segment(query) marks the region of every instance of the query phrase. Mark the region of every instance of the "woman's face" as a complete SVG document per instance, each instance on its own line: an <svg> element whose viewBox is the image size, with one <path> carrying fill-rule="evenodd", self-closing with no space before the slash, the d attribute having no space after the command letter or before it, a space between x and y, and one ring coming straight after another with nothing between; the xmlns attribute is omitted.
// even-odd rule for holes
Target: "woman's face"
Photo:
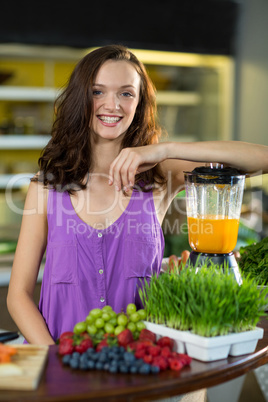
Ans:
<svg viewBox="0 0 268 402"><path fill-rule="evenodd" d="M93 92L93 101L94 107L92 123L92 127L95 134L104 139L110 140L118 138L127 131L134 117L139 100L140 82L140 77L135 68L130 62L124 61L120 61L108 60L103 64L98 72L92 88Z"/></svg>

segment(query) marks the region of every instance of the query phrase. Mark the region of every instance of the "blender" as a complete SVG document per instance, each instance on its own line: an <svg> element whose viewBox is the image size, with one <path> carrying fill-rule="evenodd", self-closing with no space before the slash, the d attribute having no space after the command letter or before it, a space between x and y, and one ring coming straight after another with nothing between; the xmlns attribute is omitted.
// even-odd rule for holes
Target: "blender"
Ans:
<svg viewBox="0 0 268 402"><path fill-rule="evenodd" d="M237 282L241 285L242 281L238 265L233 252L237 242L238 231L245 179L245 175L233 168L216 165L214 168L212 164L209 166L203 166L195 168L192 172L184 172L186 191L186 207L187 215L189 244L192 249L189 259L189 263L197 268L205 263L208 265L212 264L217 264L224 269L228 269L234 276Z"/></svg>

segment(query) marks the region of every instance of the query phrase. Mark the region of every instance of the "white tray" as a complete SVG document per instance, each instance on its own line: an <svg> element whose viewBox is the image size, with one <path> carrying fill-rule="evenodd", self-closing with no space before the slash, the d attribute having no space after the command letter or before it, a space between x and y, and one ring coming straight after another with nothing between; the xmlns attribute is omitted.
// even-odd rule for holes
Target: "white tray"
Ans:
<svg viewBox="0 0 268 402"><path fill-rule="evenodd" d="M146 321L145 324L147 329L155 333L158 337L163 336L168 336L173 339L175 342L174 350L180 353L186 353L191 357L205 362L218 360L227 358L228 355L237 356L254 352L259 338L262 339L264 330L261 328L256 327L254 330L230 334L224 336L208 337L199 336L188 331L180 331L156 324L151 323Z"/></svg>

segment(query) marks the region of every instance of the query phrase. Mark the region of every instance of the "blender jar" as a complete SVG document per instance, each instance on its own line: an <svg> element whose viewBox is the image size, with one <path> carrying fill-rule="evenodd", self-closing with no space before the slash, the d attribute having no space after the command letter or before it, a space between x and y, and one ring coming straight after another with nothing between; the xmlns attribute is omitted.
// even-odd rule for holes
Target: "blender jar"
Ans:
<svg viewBox="0 0 268 402"><path fill-rule="evenodd" d="M185 172L186 196L186 204L187 214L189 243L193 251L200 253L219 254L228 254L235 248L237 241L239 223L243 194L245 175L241 175L236 169L230 168L221 168L199 167L190 172Z"/></svg>

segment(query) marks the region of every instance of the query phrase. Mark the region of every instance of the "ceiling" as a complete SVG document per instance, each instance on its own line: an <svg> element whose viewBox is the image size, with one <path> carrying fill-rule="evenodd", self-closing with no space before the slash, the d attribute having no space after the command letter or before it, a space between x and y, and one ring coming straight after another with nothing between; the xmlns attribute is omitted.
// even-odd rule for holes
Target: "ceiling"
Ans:
<svg viewBox="0 0 268 402"><path fill-rule="evenodd" d="M84 1L80 0L62 3L56 0L39 1L27 0L15 3L11 0L2 2L1 7L0 43L12 43L35 44L59 46L70 46L78 48L84 48L112 43L120 43L133 48L141 48L145 49L232 55L235 51L235 42L237 25L240 9L239 2L227 0L175 0L153 1L149 0L123 1L118 0Z"/></svg>

